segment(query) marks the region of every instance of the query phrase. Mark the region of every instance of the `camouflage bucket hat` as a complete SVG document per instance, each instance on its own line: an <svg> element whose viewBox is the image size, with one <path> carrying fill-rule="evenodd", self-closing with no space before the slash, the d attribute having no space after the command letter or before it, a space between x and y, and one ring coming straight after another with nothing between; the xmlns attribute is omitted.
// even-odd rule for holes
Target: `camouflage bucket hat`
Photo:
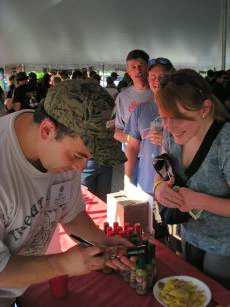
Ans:
<svg viewBox="0 0 230 307"><path fill-rule="evenodd" d="M79 135L91 153L98 164L106 166L114 166L126 161L125 156L120 147L120 143L114 140L112 130L106 128L106 122L110 120L114 106L114 102L112 98L104 88L92 81L76 80L67 80L50 88L44 102L44 108L47 114L58 122Z"/></svg>

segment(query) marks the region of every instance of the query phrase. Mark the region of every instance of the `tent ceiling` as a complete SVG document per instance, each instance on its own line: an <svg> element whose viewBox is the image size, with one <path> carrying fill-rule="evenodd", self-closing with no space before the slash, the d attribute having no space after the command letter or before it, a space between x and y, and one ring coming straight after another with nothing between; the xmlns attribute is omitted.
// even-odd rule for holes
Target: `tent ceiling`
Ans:
<svg viewBox="0 0 230 307"><path fill-rule="evenodd" d="M94 64L98 63L113 64L121 64L130 50L137 48L144 49L153 57L164 56L170 58L176 65L197 67L220 67L221 55L221 1L211 0L163 0L144 0L140 1L130 0L30 0L0 0L0 65L17 63L34 64L62 64L66 65L77 64ZM227 57L227 64L230 64L230 58Z"/></svg>

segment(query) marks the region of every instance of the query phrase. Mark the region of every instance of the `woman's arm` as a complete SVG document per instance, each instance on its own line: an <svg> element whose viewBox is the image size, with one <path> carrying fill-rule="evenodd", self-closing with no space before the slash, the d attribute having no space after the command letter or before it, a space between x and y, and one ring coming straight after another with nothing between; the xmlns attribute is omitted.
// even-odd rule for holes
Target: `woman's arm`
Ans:
<svg viewBox="0 0 230 307"><path fill-rule="evenodd" d="M179 209L182 211L188 211L192 209L202 209L206 211L208 211L221 216L230 217L230 199L226 199L213 196L204 193L196 192L188 188L180 188L178 192L183 198L184 200L184 205Z"/></svg>

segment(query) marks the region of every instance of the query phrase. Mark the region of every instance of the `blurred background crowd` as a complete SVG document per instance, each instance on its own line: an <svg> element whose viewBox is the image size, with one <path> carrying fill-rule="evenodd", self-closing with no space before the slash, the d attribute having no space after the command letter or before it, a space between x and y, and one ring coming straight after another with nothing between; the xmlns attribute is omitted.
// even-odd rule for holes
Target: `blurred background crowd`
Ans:
<svg viewBox="0 0 230 307"><path fill-rule="evenodd" d="M106 88L106 89L113 98L115 100L119 92L133 84L132 81L127 72L120 75L115 71L108 75L103 79L102 75L90 67L88 68L77 69L73 71L57 70L53 70L41 74L33 71L27 73L22 71L10 75L7 80L7 85L5 89L0 83L0 116L22 109L35 109L39 103L46 95L49 87L56 85L58 83L68 79L90 79ZM210 69L203 75L210 85L215 95L225 106L228 111L230 111L230 69L226 70L220 70L218 71Z"/></svg>

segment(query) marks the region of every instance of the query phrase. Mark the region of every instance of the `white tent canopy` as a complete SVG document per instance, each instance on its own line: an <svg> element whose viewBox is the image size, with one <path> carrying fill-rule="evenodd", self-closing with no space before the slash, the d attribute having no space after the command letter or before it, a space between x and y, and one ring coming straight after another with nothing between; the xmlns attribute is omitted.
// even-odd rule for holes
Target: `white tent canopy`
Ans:
<svg viewBox="0 0 230 307"><path fill-rule="evenodd" d="M230 0L173 0L115 0L0 0L0 65L20 63L38 65L61 65L65 67L103 64L110 65L124 64L126 55L129 51L136 48L145 50L152 58L161 56L170 58L177 67L193 67L198 69L221 68L223 49L222 39L223 35L224 5ZM226 34L226 68L230 68L230 27L227 23ZM229 20L229 12L226 12Z"/></svg>

